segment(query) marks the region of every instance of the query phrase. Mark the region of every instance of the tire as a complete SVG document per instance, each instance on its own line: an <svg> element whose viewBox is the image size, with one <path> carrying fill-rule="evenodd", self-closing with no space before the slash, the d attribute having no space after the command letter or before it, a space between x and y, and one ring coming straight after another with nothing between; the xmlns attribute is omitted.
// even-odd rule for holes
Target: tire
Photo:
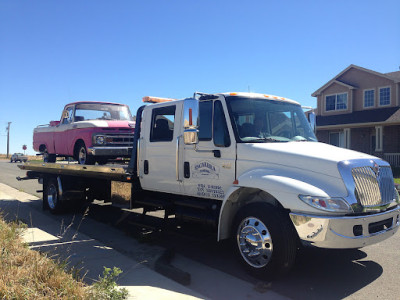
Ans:
<svg viewBox="0 0 400 300"><path fill-rule="evenodd" d="M281 277L289 271L294 263L297 249L297 237L294 229L288 217L282 210L267 203L253 203L243 207L239 211L234 219L232 237L236 246L237 255L245 269L254 276L263 279L272 280Z"/></svg>
<svg viewBox="0 0 400 300"><path fill-rule="evenodd" d="M50 179L49 179L45 187L44 192L43 199L44 203L44 207L49 209L52 214L57 214L62 212L63 211L63 207L58 187L58 186L57 180L53 178Z"/></svg>
<svg viewBox="0 0 400 300"><path fill-rule="evenodd" d="M89 165L93 165L95 164L95 160L93 156L89 155L88 155L86 147L84 143L85 142L80 142L77 149L77 157L78 163L84 165L84 164Z"/></svg>
<svg viewBox="0 0 400 300"><path fill-rule="evenodd" d="M49 163L55 163L56 161L56 155L54 154L49 154L47 148L45 148L43 152L43 161Z"/></svg>

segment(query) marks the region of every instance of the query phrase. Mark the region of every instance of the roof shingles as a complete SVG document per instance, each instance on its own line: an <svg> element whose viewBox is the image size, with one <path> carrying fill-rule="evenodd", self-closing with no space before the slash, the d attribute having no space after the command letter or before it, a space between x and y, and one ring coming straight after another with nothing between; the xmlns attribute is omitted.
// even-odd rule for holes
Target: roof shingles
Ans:
<svg viewBox="0 0 400 300"><path fill-rule="evenodd" d="M374 123L400 123L400 107L389 107L387 108L373 109L361 111L354 111L353 113L336 115L326 116L317 116L317 126L328 126L346 124L351 124Z"/></svg>

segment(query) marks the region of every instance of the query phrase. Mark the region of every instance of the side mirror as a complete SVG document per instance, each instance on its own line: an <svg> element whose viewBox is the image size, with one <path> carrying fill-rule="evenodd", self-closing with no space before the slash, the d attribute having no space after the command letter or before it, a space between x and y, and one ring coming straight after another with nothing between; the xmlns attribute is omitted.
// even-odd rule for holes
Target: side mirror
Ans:
<svg viewBox="0 0 400 300"><path fill-rule="evenodd" d="M199 113L199 101L195 99L191 98L189 99L185 99L184 102L183 123L184 129L184 133L183 135L185 144L188 145L198 144L198 135Z"/></svg>
<svg viewBox="0 0 400 300"><path fill-rule="evenodd" d="M316 116L314 112L310 112L308 115L308 120L312 129L315 134L316 132Z"/></svg>
<svg viewBox="0 0 400 300"><path fill-rule="evenodd" d="M198 139L198 130L196 129L185 129L184 132L183 136L184 138L184 143L187 145L193 145L198 144L199 140Z"/></svg>

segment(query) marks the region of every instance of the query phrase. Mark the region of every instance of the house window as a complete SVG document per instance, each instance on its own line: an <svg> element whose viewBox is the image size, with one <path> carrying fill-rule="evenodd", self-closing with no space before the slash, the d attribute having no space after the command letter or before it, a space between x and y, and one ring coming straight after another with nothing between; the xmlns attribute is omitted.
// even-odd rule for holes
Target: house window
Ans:
<svg viewBox="0 0 400 300"><path fill-rule="evenodd" d="M366 108L370 107L374 107L374 100L375 96L374 94L375 90L364 90L364 107Z"/></svg>
<svg viewBox="0 0 400 300"><path fill-rule="evenodd" d="M346 110L347 108L347 93L341 93L343 94L338 94L326 96L326 111L342 110Z"/></svg>
<svg viewBox="0 0 400 300"><path fill-rule="evenodd" d="M345 145L345 139L344 132L333 132L329 133L329 144L339 147L344 147Z"/></svg>
<svg viewBox="0 0 400 300"><path fill-rule="evenodd" d="M390 87L379 88L379 105L382 106L390 105Z"/></svg>

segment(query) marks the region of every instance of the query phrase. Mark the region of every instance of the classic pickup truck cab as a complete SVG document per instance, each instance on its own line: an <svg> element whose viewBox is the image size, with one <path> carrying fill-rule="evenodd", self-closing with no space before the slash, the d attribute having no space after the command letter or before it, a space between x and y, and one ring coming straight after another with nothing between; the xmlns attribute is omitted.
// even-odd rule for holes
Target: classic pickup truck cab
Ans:
<svg viewBox="0 0 400 300"><path fill-rule="evenodd" d="M49 125L42 125L35 128L33 136L33 146L34 150L42 153L45 162L55 162L57 156L72 157L76 159L81 164L93 164L97 161L100 165L106 163L108 159L119 157L129 157L132 149L133 139L134 123L128 106L121 104L105 102L76 102L65 105L60 121L51 121Z"/></svg>

